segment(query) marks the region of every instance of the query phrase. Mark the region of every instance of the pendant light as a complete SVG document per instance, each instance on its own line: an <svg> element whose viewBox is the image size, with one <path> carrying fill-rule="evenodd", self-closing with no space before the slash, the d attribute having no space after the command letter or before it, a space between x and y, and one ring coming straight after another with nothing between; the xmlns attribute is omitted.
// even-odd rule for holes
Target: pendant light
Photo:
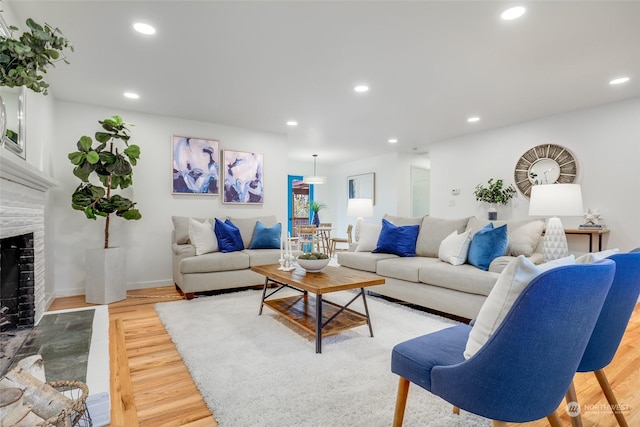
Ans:
<svg viewBox="0 0 640 427"><path fill-rule="evenodd" d="M326 181L326 177L322 176L318 176L316 173L316 166L317 154L313 154L314 160L314 164L313 175L311 176L304 176L303 179L303 183L308 184L324 184Z"/></svg>

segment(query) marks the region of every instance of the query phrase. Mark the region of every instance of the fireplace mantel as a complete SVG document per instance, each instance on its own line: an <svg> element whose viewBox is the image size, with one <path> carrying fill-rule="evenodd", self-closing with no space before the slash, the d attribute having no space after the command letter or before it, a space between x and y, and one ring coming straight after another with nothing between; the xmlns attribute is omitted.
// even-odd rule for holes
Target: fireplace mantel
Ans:
<svg viewBox="0 0 640 427"><path fill-rule="evenodd" d="M50 188L54 187L58 185L57 181L25 161L17 158L11 154L6 152L0 146L0 178L21 184L39 191L46 191Z"/></svg>

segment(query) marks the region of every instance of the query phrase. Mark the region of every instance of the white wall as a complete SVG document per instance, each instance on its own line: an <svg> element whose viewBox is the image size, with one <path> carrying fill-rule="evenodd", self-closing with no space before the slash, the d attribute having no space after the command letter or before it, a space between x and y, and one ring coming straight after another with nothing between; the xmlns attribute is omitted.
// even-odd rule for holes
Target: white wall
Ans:
<svg viewBox="0 0 640 427"><path fill-rule="evenodd" d="M429 168L429 160L423 156L406 153L392 153L378 156L353 159L327 167L328 182L323 186L317 186L316 198L327 202L331 206L330 220L334 225L334 234L339 237L346 237L346 229L349 223L355 225L356 218L347 216L347 202L348 198L347 177L360 174L375 173L375 195L374 216L363 220L371 223L380 221L385 213L404 216L411 216L411 204L410 173L411 165L417 165L422 167ZM321 216L324 222L326 217Z"/></svg>
<svg viewBox="0 0 640 427"><path fill-rule="evenodd" d="M213 124L125 111L115 111L110 108L63 102L55 102L55 138L51 153L52 175L61 183L53 192L53 214L55 225L52 250L55 258L54 273L55 290L58 296L84 293L85 274L84 251L91 247L102 247L104 219L99 217L95 222L85 218L84 213L71 209L70 198L75 188L80 182L72 173L73 168L67 158L68 153L76 150L76 144L81 135L93 136L100 127L98 121L118 113L125 122L136 124L131 129L131 142L141 146L141 157L134 169L134 185L122 193L136 202L143 216L140 221L126 221L116 217L111 218L110 246L126 246L128 255L127 280L129 289L172 284L171 247L172 216L220 217L225 215L241 217L274 214L281 222L287 218L287 165L285 136ZM252 206L222 204L220 196L172 195L171 138L174 134L220 140L220 149L232 149L264 153L265 199L264 205Z"/></svg>
<svg viewBox="0 0 640 427"><path fill-rule="evenodd" d="M640 97L627 101L596 107L439 142L430 147L432 188L431 195L431 215L451 218L471 215L486 216L486 205L475 201L473 190L478 183L485 183L490 178L503 178L506 184L514 183L513 175L514 167L519 157L532 147L547 143L557 144L568 148L577 159L579 168L577 182L582 185L584 208L599 209L612 233L604 240L608 248L617 247L624 251L640 246L640 224L637 219L640 206ZM499 209L500 218L528 218L528 199L519 194L506 208ZM586 251L588 244L584 236L569 236L570 250L575 252ZM581 217L562 218L566 228L576 227L583 221ZM449 191L454 188L461 188L460 196L452 196Z"/></svg>

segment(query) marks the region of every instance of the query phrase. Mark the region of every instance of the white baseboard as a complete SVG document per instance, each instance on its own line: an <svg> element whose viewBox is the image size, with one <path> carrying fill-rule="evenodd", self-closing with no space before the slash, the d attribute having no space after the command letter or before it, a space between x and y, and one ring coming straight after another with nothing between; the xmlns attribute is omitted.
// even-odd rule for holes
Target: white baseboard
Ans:
<svg viewBox="0 0 640 427"><path fill-rule="evenodd" d="M162 280L158 280L141 282L127 283L127 290L135 290L151 288L156 287L173 286L174 284L173 279L166 279ZM51 301L47 306L48 308L55 298L74 296L85 295L85 287L77 287L75 288L68 288L54 291L56 292L51 297Z"/></svg>

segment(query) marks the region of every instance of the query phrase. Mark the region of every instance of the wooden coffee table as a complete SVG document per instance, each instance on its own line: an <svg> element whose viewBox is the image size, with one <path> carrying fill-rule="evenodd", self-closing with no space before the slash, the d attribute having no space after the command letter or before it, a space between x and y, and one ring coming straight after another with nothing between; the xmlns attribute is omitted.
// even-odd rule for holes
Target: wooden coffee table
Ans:
<svg viewBox="0 0 640 427"><path fill-rule="evenodd" d="M259 311L260 316L265 304L309 333L315 336L316 348L316 353L321 353L322 337L336 334L344 330L367 324L372 338L373 332L365 295L364 287L385 284L385 279L375 274L341 267L327 266L319 273L310 273L299 267L291 271L278 270L279 264L252 266L250 270L266 276ZM323 294L352 289L359 289L358 293L345 305L340 305L323 299ZM286 288L294 289L302 294L281 298L270 298L279 291ZM354 301L362 297L365 313L361 313L348 308ZM278 286L267 294L270 283ZM315 297L308 295L313 293Z"/></svg>

